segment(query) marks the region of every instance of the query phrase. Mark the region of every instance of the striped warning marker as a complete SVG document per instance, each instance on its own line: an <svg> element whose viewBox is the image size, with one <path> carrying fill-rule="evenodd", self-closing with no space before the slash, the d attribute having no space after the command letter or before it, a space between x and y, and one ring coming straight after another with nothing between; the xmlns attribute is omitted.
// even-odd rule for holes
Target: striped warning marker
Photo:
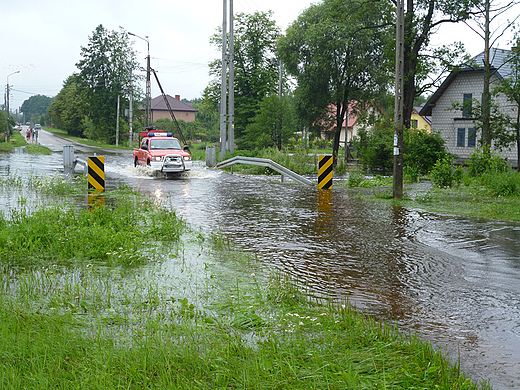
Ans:
<svg viewBox="0 0 520 390"><path fill-rule="evenodd" d="M105 188L104 156L95 156L93 157L88 157L88 189L93 190L97 192L102 192Z"/></svg>
<svg viewBox="0 0 520 390"><path fill-rule="evenodd" d="M333 155L320 155L319 158L318 184L318 189L332 189L333 169L332 165L333 165Z"/></svg>

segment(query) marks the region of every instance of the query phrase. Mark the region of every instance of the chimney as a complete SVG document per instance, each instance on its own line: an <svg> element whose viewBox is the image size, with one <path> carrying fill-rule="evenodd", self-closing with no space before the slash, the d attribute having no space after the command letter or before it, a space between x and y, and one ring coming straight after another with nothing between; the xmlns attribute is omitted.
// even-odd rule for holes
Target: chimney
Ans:
<svg viewBox="0 0 520 390"><path fill-rule="evenodd" d="M181 98L180 100L180 95L175 95L175 99L179 100L180 102Z"/></svg>

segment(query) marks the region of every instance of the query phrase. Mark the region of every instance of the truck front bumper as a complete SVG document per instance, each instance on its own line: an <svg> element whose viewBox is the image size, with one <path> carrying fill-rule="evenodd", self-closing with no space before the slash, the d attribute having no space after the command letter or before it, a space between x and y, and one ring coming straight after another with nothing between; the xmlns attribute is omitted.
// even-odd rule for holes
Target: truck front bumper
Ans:
<svg viewBox="0 0 520 390"><path fill-rule="evenodd" d="M167 155L160 161L152 161L150 164L153 170L160 171L166 173L178 172L182 172L190 170L192 166L192 160L184 160L184 156L174 155Z"/></svg>

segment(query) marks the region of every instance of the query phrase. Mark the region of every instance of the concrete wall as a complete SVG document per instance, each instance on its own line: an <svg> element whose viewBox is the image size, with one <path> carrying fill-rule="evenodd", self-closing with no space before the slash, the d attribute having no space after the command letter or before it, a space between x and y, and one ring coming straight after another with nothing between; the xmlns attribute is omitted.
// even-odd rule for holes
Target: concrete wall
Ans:
<svg viewBox="0 0 520 390"><path fill-rule="evenodd" d="M459 101L462 105L463 99L463 94L471 93L474 99L480 102L483 90L483 72L461 72L454 80L438 100L432 110L432 130L441 133L442 137L446 140L446 146L449 152L455 154L463 160L468 158L471 153L475 150L475 147L468 146L468 129L476 128L474 122L471 118L463 118L462 111L452 109L452 102ZM516 118L516 110L514 105L503 95L499 95L495 100L506 114ZM515 144L510 149L502 151L500 155L506 158L515 166L517 165L517 149ZM465 128L464 146L457 146L457 133L459 128ZM492 76L491 90L498 85L498 79L494 76ZM477 134L477 147L478 141L482 138L480 130Z"/></svg>

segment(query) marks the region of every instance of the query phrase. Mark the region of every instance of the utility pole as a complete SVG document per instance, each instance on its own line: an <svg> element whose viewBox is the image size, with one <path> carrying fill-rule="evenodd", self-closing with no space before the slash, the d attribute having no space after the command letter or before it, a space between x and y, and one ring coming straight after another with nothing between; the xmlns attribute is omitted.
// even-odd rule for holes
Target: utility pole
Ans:
<svg viewBox="0 0 520 390"><path fill-rule="evenodd" d="M148 53L147 58L147 68L146 91L146 108L145 127L151 126L151 75L150 56L149 37L147 36L144 38L130 32L127 32L129 35L134 36L143 40L147 43L147 49Z"/></svg>
<svg viewBox="0 0 520 390"><path fill-rule="evenodd" d="M132 73L133 69L131 67L130 69L130 87L129 108L129 147L132 148L133 136L133 82Z"/></svg>
<svg viewBox="0 0 520 390"><path fill-rule="evenodd" d="M394 144L393 179L393 197L399 199L403 197L403 102L404 98L403 94L404 74L404 0L397 0L396 46L396 60L395 83L395 100L394 123Z"/></svg>
<svg viewBox="0 0 520 390"><path fill-rule="evenodd" d="M282 131L283 109L283 96L282 85L283 71L281 59L278 59L279 71L279 96L280 110L278 128L278 141L277 139L278 146L278 150L281 150L282 146Z"/></svg>
<svg viewBox="0 0 520 390"><path fill-rule="evenodd" d="M120 107L120 95L118 95L117 101L117 105L116 122L116 135L115 144L117 148L119 145L119 125Z"/></svg>
<svg viewBox="0 0 520 390"><path fill-rule="evenodd" d="M227 90L227 19L227 0L223 0L223 14L222 37L222 64L221 87L220 117L220 157L222 161L224 157L226 152L226 134Z"/></svg>
<svg viewBox="0 0 520 390"><path fill-rule="evenodd" d="M8 143L10 140L10 135L11 131L10 127L9 118L10 111L9 106L10 93L9 78L10 76L21 72L17 71L12 73L7 76L6 97L6 119L7 123L6 132L6 139Z"/></svg>
<svg viewBox="0 0 520 390"><path fill-rule="evenodd" d="M229 38L229 77L228 96L229 100L228 115L228 127L229 149L230 153L234 153L234 23L233 4L233 0L229 0L230 2L229 19L230 17Z"/></svg>
<svg viewBox="0 0 520 390"><path fill-rule="evenodd" d="M151 85L150 64L150 59L149 40L147 39L148 52L147 61L147 71L146 92L146 127L150 126L151 124Z"/></svg>

